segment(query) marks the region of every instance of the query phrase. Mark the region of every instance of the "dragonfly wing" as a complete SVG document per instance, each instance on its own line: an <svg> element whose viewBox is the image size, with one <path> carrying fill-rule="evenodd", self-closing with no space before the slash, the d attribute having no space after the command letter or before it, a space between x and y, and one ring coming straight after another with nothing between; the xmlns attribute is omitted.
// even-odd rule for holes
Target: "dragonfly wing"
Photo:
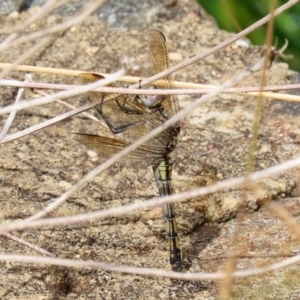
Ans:
<svg viewBox="0 0 300 300"><path fill-rule="evenodd" d="M84 144L89 148L104 156L110 156L118 152L123 148L146 134L163 123L178 111L178 100L176 96L163 96L158 106L150 107L140 102L133 96L126 97L118 94L112 95L96 92L89 92L89 98L91 102L98 101L100 96L104 101L97 107L99 113L113 133L125 140L112 139L90 135L85 135L80 138L80 142ZM170 145L175 147L176 143L176 137L179 132L179 125L177 124L167 129L141 147L132 152L128 157L133 158L141 158L141 160L155 161L160 157L164 157L174 149ZM152 75L162 71L169 67L169 63L165 37L160 31L154 29L147 32L148 44L149 47L148 58L151 65ZM89 83L103 78L101 75L94 73L82 73L83 83ZM174 88L173 82L169 76L162 78L163 88ZM141 154L144 156L142 159Z"/></svg>
<svg viewBox="0 0 300 300"><path fill-rule="evenodd" d="M96 135L79 133L76 133L75 139L86 146L93 151L104 156L104 157L108 157L113 155L120 151L129 145L127 142L120 140L107 137L104 137Z"/></svg>
<svg viewBox="0 0 300 300"><path fill-rule="evenodd" d="M166 39L162 32L155 29L151 29L146 32L146 36L148 44L148 51L147 55L151 65L148 76L156 74L164 71L169 68L169 61L167 49L166 44ZM165 111L168 118L177 113L179 110L178 98L174 95L168 95L160 102ZM174 89L174 84L170 76L167 76L153 83L163 88L170 89Z"/></svg>
<svg viewBox="0 0 300 300"><path fill-rule="evenodd" d="M96 102L100 100L98 99L103 99L102 103L96 107L97 112L99 117L100 115L104 120L112 132L116 134L120 133L124 131L128 128L136 125L142 122L143 114L145 114L147 108L134 99L132 95L126 96L118 94L106 94L104 93L91 91L88 98L90 102ZM91 83L104 78L102 75L95 73L83 73L79 75L82 80L82 83L85 84ZM111 88L116 86L114 84L110 84Z"/></svg>
<svg viewBox="0 0 300 300"><path fill-rule="evenodd" d="M102 158L106 159L110 157L119 152L132 143L126 141L112 138L95 135L82 133L75 133L75 139L79 142L83 144L89 149L97 153ZM136 168L140 168L151 165L157 161L161 156L161 149L154 146L150 147L146 145L142 145L128 154L125 159L121 161L121 164L129 166Z"/></svg>

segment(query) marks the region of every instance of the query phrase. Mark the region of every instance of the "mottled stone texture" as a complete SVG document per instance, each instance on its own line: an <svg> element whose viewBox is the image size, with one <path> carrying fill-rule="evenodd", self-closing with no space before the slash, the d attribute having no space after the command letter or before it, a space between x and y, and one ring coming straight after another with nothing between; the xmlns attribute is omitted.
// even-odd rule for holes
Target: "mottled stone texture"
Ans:
<svg viewBox="0 0 300 300"><path fill-rule="evenodd" d="M264 266L299 253L299 245L285 225L265 209L261 210L261 203L267 199L281 202L295 218L299 218L299 205L298 169L263 180L243 191L238 187L215 194L190 200L176 205L185 272L213 272L222 270L229 258L236 256L238 269ZM118 70L125 54L131 56L143 69L145 46L142 33L148 28L159 28L166 36L172 65L195 54L200 53L228 38L232 35L218 29L215 23L190 1L182 1L170 6L158 1L110 1L94 16L62 33L25 63L31 65L108 73ZM106 128L81 115L0 147L0 217L3 222L11 222L25 218L39 211L74 184L101 161L101 157L96 156L73 139L72 132L82 132L98 134L110 134ZM244 174L252 128L255 97L225 94L200 107L183 120L177 149L174 154L173 186L176 193L185 191ZM206 281L186 282L101 271L5 262L0 262L0 299L216 299L220 282ZM168 269L168 249L160 207L135 212L129 215L76 225L14 233L20 237L62 257L110 262L120 264ZM53 212L50 216L64 216L110 208L155 198L158 194L151 169L145 170L132 170L117 164L100 175ZM299 104L265 100L255 164L256 171L299 156ZM244 68L245 59L253 63L259 54L256 47L245 48L244 44L234 44L173 75L176 80L207 84L220 84ZM233 299L299 299L299 267L295 265L285 269L234 281ZM13 133L69 110L60 104L55 103L19 111L9 132ZM283 63L274 63L267 73L267 85L291 83L295 74ZM0 53L0 62L12 62L37 42L35 39ZM39 10L36 6L25 12L1 18L1 29L12 28ZM0 253L37 254L32 250L27 249L1 236ZM65 15L54 14L29 27L24 34L65 21ZM35 81L75 83L75 78L44 74L32 74ZM0 94L1 107L14 102L16 88L1 87ZM259 74L254 74L239 85L259 86ZM179 96L180 104L183 108L193 102L196 97ZM75 106L83 104L85 100L79 97L68 100ZM24 80L23 72L13 72L10 77ZM36 96L30 90L23 95L26 100ZM140 76L140 70L127 74ZM1 116L2 125L7 116Z"/></svg>

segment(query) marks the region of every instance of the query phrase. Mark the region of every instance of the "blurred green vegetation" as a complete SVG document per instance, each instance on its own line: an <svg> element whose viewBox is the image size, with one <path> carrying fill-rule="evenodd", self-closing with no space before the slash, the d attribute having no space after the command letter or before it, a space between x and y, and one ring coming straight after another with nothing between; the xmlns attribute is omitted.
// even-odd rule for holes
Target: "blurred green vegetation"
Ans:
<svg viewBox="0 0 300 300"><path fill-rule="evenodd" d="M250 0L245 0L241 1L237 0L197 0L200 5L211 15L215 18L218 24L219 28L232 32L239 32L268 14L270 10L271 0L262 0L258 1ZM281 47L287 38L289 45L284 54L292 54L294 58L287 61L291 69L296 70L300 73L300 4L297 4L287 11L276 17L273 44L275 43L275 39L278 38L278 47ZM263 45L265 40L266 30L266 25L264 25L247 36L251 40L254 45ZM285 0L277 0L276 8L288 1Z"/></svg>

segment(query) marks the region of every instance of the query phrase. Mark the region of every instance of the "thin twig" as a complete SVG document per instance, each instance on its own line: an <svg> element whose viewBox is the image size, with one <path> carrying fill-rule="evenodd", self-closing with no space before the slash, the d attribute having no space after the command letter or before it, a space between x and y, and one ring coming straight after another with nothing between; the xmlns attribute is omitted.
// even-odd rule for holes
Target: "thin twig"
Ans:
<svg viewBox="0 0 300 300"><path fill-rule="evenodd" d="M37 246L25 241L24 240L14 236L8 233L4 233L6 234L1 234L9 239L16 241L16 242L34 250L40 253L50 257L55 257L55 255L54 254L43 249Z"/></svg>
<svg viewBox="0 0 300 300"><path fill-rule="evenodd" d="M88 118L102 125L105 125L105 122L93 116L93 115L86 112L81 113ZM54 101L65 106L74 110L77 108L66 102L59 99L57 99ZM36 93L41 95L43 96L47 96L50 95L46 93L41 91L35 91ZM0 139L0 143L1 145L1 141ZM29 127L28 129L30 129Z"/></svg>
<svg viewBox="0 0 300 300"><path fill-rule="evenodd" d="M4 43L7 39L10 40L14 40L17 35L19 35L27 29L32 24L43 18L45 16L50 14L51 12L65 4L68 0L59 1L59 2L55 0L49 0L42 6L41 6L38 12L32 15L21 24L16 26L12 28L3 29L0 29L0 33L1 35L8 34L17 34L13 37L9 36L8 38L4 40ZM8 47L7 46L1 44L0 49L3 50Z"/></svg>
<svg viewBox="0 0 300 300"><path fill-rule="evenodd" d="M132 151L164 130L182 118L187 114L194 110L198 106L219 94L223 90L243 79L259 69L263 63L263 57L253 66L245 70L241 73L237 75L230 80L225 83L220 87L208 94L203 96L171 118L160 126L151 131L151 132L134 143L121 151L90 172L90 173L85 176L74 186L57 199L42 211L31 217L23 221L26 223L46 215L47 214L58 206L74 193L80 189L84 184L92 179L97 175L102 172L122 157ZM163 201L168 197L164 197Z"/></svg>
<svg viewBox="0 0 300 300"><path fill-rule="evenodd" d="M265 97L262 94L262 90L266 83L266 73L271 60L272 48L271 50L274 27L274 22L275 20L274 13L276 1L272 0L270 9L271 11L270 15L270 19L267 25L266 41L266 45L264 53L264 64L262 69L260 73L260 82L259 80L260 87L260 91L257 99L256 100L254 115L254 119L251 133L252 133L249 145L246 167L246 173L250 173L254 170L256 151L258 144L258 137L261 121L262 116Z"/></svg>
<svg viewBox="0 0 300 300"><path fill-rule="evenodd" d="M200 94L204 94L209 92L219 86L214 85L208 85L175 81L173 85L181 89L147 89L137 88L139 89L132 88L110 87L104 87L96 89L93 89L93 91L108 93L122 94L145 95L169 95ZM2 79L0 82L0 86L22 87L27 88L43 89L62 90L66 90L78 87L78 85L73 85L52 83L26 82L15 80ZM258 95L255 92L266 91L298 90L300 90L300 83L296 84L274 85L268 86L264 86L261 91L261 87L231 87L221 93L241 93L241 94L254 92L254 95ZM134 78L136 82L140 80L139 76ZM266 96L272 98L272 94L266 94ZM119 78L119 81L124 78L127 76ZM104 77L110 76L110 74L106 74ZM279 98L280 100L280 94L277 94Z"/></svg>
<svg viewBox="0 0 300 300"><path fill-rule="evenodd" d="M32 220L43 216L52 210L63 202L71 195L78 190L87 182L102 172L118 160L138 147L165 130L170 126L177 122L181 119L186 115L193 111L200 105L204 103L213 98L229 87L249 76L254 72L258 70L262 66L264 58L261 58L258 62L251 67L238 74L213 91L203 96L171 118L164 123L160 126L152 130L150 133L138 140L115 155L96 168L84 177L79 182L63 195L57 199L44 210L41 212L25 220Z"/></svg>
<svg viewBox="0 0 300 300"><path fill-rule="evenodd" d="M40 8L39 12L33 15L20 25L16 26L8 31L12 33L7 37L6 37L4 41L1 42L0 47L0 51L2 51L8 48L14 40L24 32L32 23L36 22L55 9L63 5L68 0L60 1L57 5L57 1L53 0L49 0ZM17 63L19 64L24 63L26 55L28 58L31 54L24 53L13 65L13 67L8 67L5 71L0 74L0 78L3 78L7 72L8 72L14 68L15 68ZM36 47L34 47L34 50L30 48L29 52L37 51ZM5 30L0 30L1 34L5 34ZM50 37L46 37L46 39L48 38Z"/></svg>
<svg viewBox="0 0 300 300"><path fill-rule="evenodd" d="M290 230L296 237L299 242L300 240L300 228L299 224L295 219L290 216L287 210L275 203L266 201L264 204L272 213L283 221Z"/></svg>
<svg viewBox="0 0 300 300"><path fill-rule="evenodd" d="M269 21L271 17L271 14L269 14L244 30L214 47L189 59L178 64L166 70L140 82L129 87L132 88L137 88L144 85L152 83L152 82L167 76L175 72L199 61L210 55L215 52L229 45L243 37ZM73 25L73 19L60 25L55 26L49 29L43 30L39 32L28 35L23 38L25 40L35 39L46 34L59 32L68 28ZM275 17L299 2L299 0L291 0L286 3L274 11L273 17ZM96 7L91 8L87 11L83 10L82 16L76 18L75 24L81 22ZM85 71L71 71L73 72L62 69L60 70L66 75L70 75L74 76ZM98 5L101 5L105 2L100 0ZM54 71L53 69L49 68L49 72ZM18 40L18 43L23 42L23 40ZM23 70L29 71L26 67ZM41 69L37 72L43 72Z"/></svg>
<svg viewBox="0 0 300 300"><path fill-rule="evenodd" d="M128 88L138 88L144 85L152 83L152 82L167 76L177 71L197 62L198 61L203 59L213 53L231 44L237 40L245 36L260 26L264 24L270 20L272 14L268 14L267 16L261 19L244 30L214 47L189 59L178 64L170 68L147 79L138 82L138 83L131 86ZM280 14L291 7L296 4L300 0L291 0L275 10L273 15L274 17ZM75 76L85 71L71 71L60 69L61 73L60 74L70 75ZM52 72L56 70L49 68L48 67L48 71L43 68L45 72ZM28 66L23 66L24 68L23 70L28 70ZM37 67L32 67L32 69L38 71ZM56 33L55 29L49 33ZM39 72L43 72L42 69L39 69ZM43 36L46 33L42 33ZM135 78L133 82L136 82ZM0 64L0 66L4 64ZM125 80L130 81L131 80Z"/></svg>
<svg viewBox="0 0 300 300"><path fill-rule="evenodd" d="M1 142L7 133L15 117L16 113L16 111L11 111L6 121L0 134L0 144ZM15 102L16 105L19 102L24 91L24 88L20 88L18 91Z"/></svg>
<svg viewBox="0 0 300 300"><path fill-rule="evenodd" d="M274 13L268 15L258 21L237 34L204 52L178 64L166 70L140 82L130 87L133 88L149 84L153 82L169 75L197 62L227 46L239 39L242 38L259 27L266 23L272 18L277 16L286 10L293 6L299 2L299 0L291 0L286 3L274 11Z"/></svg>
<svg viewBox="0 0 300 300"><path fill-rule="evenodd" d="M27 51L18 57L17 60L13 63L7 68L3 70L0 74L0 79L6 76L11 71L15 69L16 67L17 66L22 63L28 59L33 55L39 50L48 44L54 37L54 35L50 35L44 38L35 45L32 47Z"/></svg>
<svg viewBox="0 0 300 300"><path fill-rule="evenodd" d="M129 272L129 270L123 270L120 272L126 272L130 273L139 274L167 277L189 280L218 279L224 278L224 275L219 273L213 274L215 277L210 274L201 273L199 274L180 274L172 272L166 272L171 275L165 276L159 270L156 274L156 270L148 269L142 269L142 271L138 268L131 268ZM293 264L299 261L300 257L295 257L273 265L262 268L250 270L239 271L232 274L234 276L238 276L242 277L244 276L255 275L274 270ZM110 265L106 264L103 268L103 264L96 263L92 262L84 262L68 260L64 260L64 262L61 260L56 260L47 261L46 259L46 263L52 264L65 265L79 267L92 267L104 269ZM41 261L39 257L33 257L9 256L1 255L0 260L24 261L32 263L36 263L38 262L45 263L44 257ZM119 271L122 267L113 266L110 270ZM296 167L295 163L300 163L299 161L293 160L293 164L288 167ZM183 276L187 275L187 278L183 278L173 277L175 275ZM190 275L198 275L197 279L193 278L189 278ZM254 180L251 175L247 178L245 180L249 179ZM199 278L203 275L209 275L205 278ZM274 169L271 171L273 176L274 173ZM292 0L288 3L293 2ZM122 211L124 208L122 206ZM149 270L149 273L146 271Z"/></svg>
<svg viewBox="0 0 300 300"><path fill-rule="evenodd" d="M84 261L68 259L51 258L45 257L32 256L12 255L0 254L0 261L11 261L29 263L34 264L38 263L43 264L64 266L74 268L90 268L132 274L136 274L150 276L169 278L194 281L207 280L219 280L224 278L226 274L220 272L216 273L206 273L202 272L198 273L182 273L170 271L159 270L159 269L122 266L107 263L92 261ZM263 267L236 271L231 275L236 278L240 278L258 275L268 272L288 267L297 263L300 261L300 254L282 261Z"/></svg>
<svg viewBox="0 0 300 300"><path fill-rule="evenodd" d="M230 298L233 286L234 277L233 276L234 272L236 269L236 261L234 257L233 259L231 259L227 262L225 271L223 279L221 284L220 291L220 300L229 300Z"/></svg>
<svg viewBox="0 0 300 300"><path fill-rule="evenodd" d="M83 21L91 14L102 5L107 1L105 0L91 0L86 4L78 14L77 16L73 16L69 18L66 22L47 28L41 30L21 37L10 42L9 45L10 47L19 45L19 44L40 38L41 37L46 36L50 34L55 34L65 30ZM4 50L7 47L5 43L5 48L2 44L0 51Z"/></svg>
<svg viewBox="0 0 300 300"><path fill-rule="evenodd" d="M110 76L93 83L77 87L72 89L59 92L58 93L46 96L33 100L19 103L16 105L10 105L2 108L0 114L8 113L10 111L22 109L53 102L57 99L62 99L71 97L79 95L87 92L92 89L96 89L102 86L107 85L115 81L119 78L124 75L124 69L121 69ZM99 98L99 103L96 102L88 107L90 108L99 104L102 101ZM88 109L89 108L85 108L81 112Z"/></svg>
<svg viewBox="0 0 300 300"><path fill-rule="evenodd" d="M36 228L58 226L69 224L74 224L117 216L132 212L133 211L162 205L163 204L177 202L186 200L210 194L218 192L225 189L231 188L245 184L250 181L254 181L259 180L285 172L289 170L300 166L300 158L296 158L269 168L254 173L249 175L225 180L212 185L177 194L149 200L142 202L109 209L91 213L81 214L75 216L52 218L40 220L35 220L45 215L63 202L73 193L78 190L78 184L58 198L53 203L37 214L32 217L16 223L7 224L0 226L0 234L15 230L22 230L30 228ZM79 183L94 178L99 168L97 167L82 179Z"/></svg>
<svg viewBox="0 0 300 300"><path fill-rule="evenodd" d="M40 123L25 129L26 130L19 131L15 133L8 136L4 137L0 144L3 144L22 137L30 134L37 131L45 128L59 122L83 112L82 107L76 109L60 115L53 118ZM59 99L54 100L58 102ZM88 107L88 104L86 104L86 107Z"/></svg>
<svg viewBox="0 0 300 300"><path fill-rule="evenodd" d="M106 87L93 89L92 90L108 93L114 93L114 98L118 94L143 95L170 95L175 94L179 95L198 94L202 94L209 93L212 89L212 88L203 90L185 89L176 90L178 89L165 90L155 89L134 89ZM259 92L247 92L257 90L259 89L255 87L235 88L222 90L222 93L234 93L236 92L242 95L258 96L262 95L267 98L288 101L300 102L300 96L287 94L266 92L261 93ZM55 97L60 98L65 98L70 97L68 93L64 94L58 94L60 93L49 96L27 101L26 103L21 103L8 106L0 109L0 115L15 110L19 110L48 103L54 101ZM81 93L79 87L82 86L54 84L32 83L25 83L20 81L10 80L0 80L0 85L10 86L27 87L45 89L45 88L52 89L58 89L69 90L77 88L79 92L73 92L77 95ZM300 88L300 84L295 84L291 85L287 85L274 87L275 86L266 87L266 89L281 90L296 89ZM99 102L92 104L87 108L83 107L82 111L89 109L94 106L99 104ZM109 97L103 101L107 101L111 99Z"/></svg>

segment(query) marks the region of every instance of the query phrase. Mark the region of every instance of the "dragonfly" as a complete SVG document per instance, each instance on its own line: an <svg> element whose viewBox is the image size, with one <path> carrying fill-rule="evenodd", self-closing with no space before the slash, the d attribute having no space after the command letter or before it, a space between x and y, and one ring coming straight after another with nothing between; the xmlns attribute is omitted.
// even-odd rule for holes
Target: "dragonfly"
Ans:
<svg viewBox="0 0 300 300"><path fill-rule="evenodd" d="M103 119L107 126L114 135L114 139L109 137L83 133L76 133L76 139L93 151L104 157L109 157L118 152L163 123L179 111L178 97L174 95L156 96L137 96L109 95L98 92L89 92L89 101L99 101L101 96L103 100L99 105L95 107L98 115ZM166 196L172 194L171 182L171 178L173 163L171 155L177 144L177 137L180 132L180 124L178 122L133 151L125 157L126 164L134 168L147 168L150 164L153 170L160 197ZM148 44L148 51L147 56L150 68L148 70L149 76L163 71L169 68L169 60L166 45L166 39L162 32L155 29L151 29L146 32L146 36ZM182 265L181 253L173 203L163 204L163 212L166 228L166 234L169 241L169 258L171 266L174 271L182 271ZM174 88L174 83L169 75L153 83L154 86L158 85L165 89L170 89ZM94 73L83 73L79 75L85 84L90 83L103 78L101 75Z"/></svg>

